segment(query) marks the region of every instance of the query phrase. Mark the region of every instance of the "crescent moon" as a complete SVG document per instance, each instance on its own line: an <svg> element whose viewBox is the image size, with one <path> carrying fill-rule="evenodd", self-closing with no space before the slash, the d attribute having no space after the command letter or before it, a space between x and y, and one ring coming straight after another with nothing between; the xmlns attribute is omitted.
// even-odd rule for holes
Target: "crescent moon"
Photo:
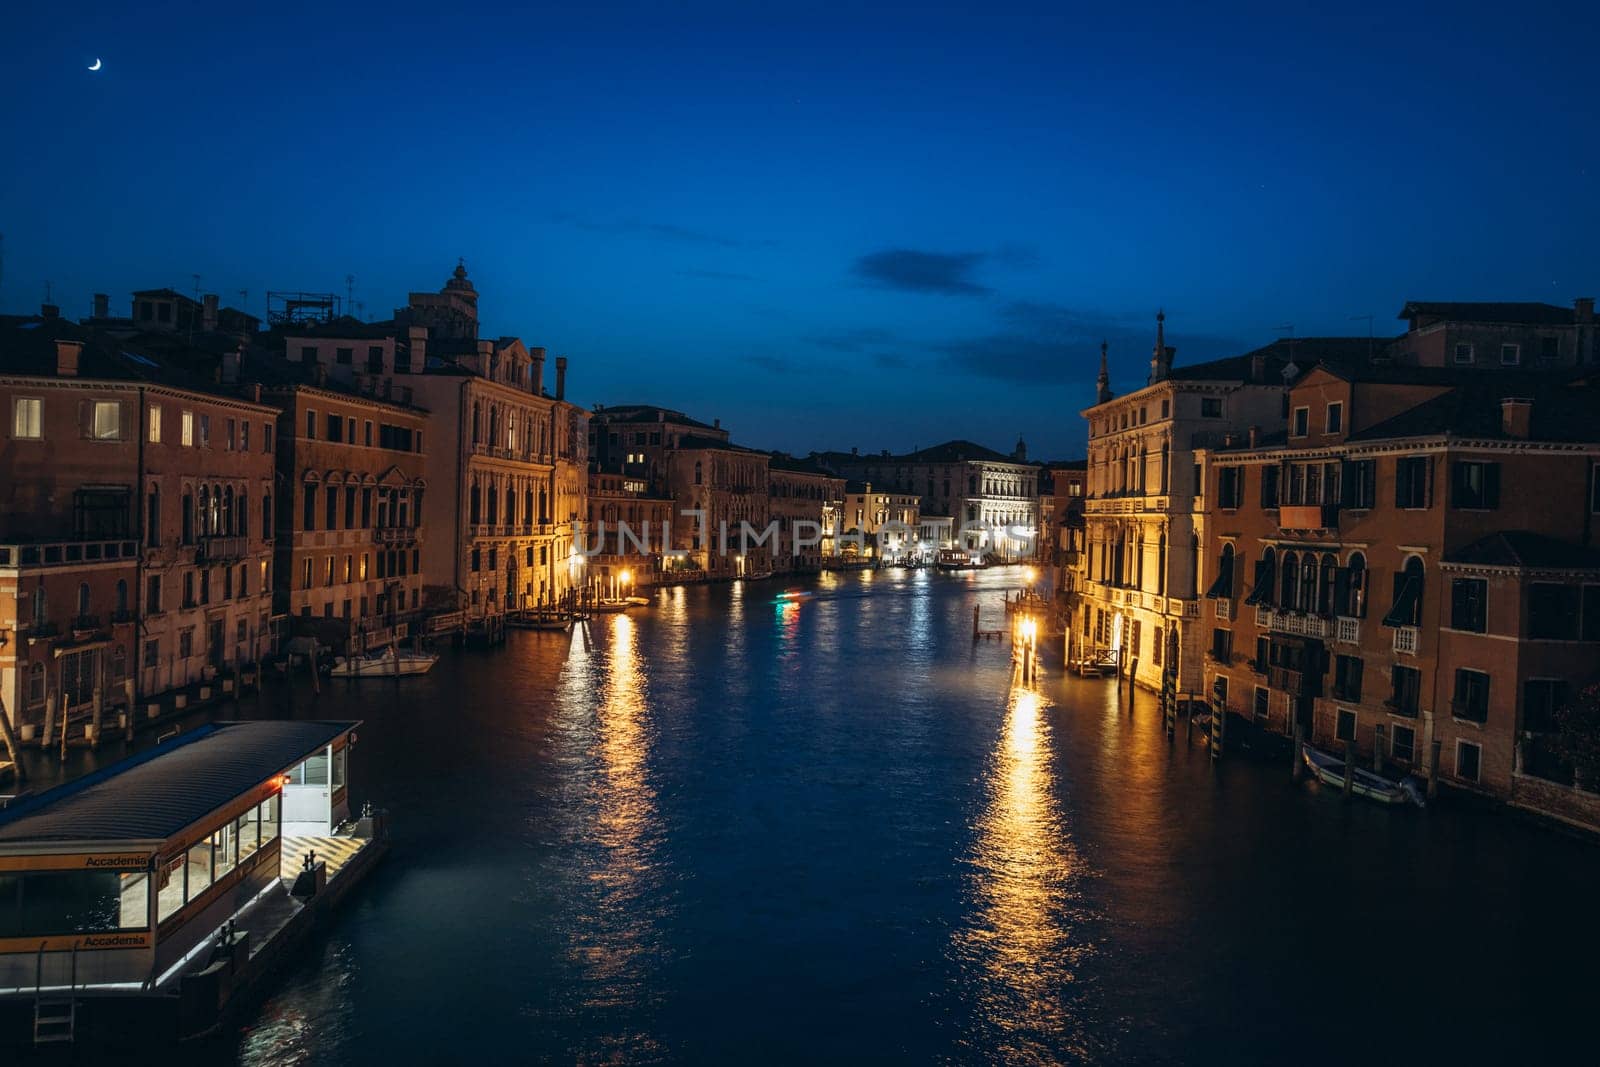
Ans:
<svg viewBox="0 0 1600 1067"><path fill-rule="evenodd" d="M97 71L101 69L102 65L100 58L97 57L93 64L86 69L92 71Z"/></svg>

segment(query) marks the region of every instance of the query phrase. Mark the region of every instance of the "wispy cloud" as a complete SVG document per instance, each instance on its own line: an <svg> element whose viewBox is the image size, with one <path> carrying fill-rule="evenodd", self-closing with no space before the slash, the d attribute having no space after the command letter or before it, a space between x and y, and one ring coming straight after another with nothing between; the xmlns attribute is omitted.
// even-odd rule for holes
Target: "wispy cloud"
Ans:
<svg viewBox="0 0 1600 1067"><path fill-rule="evenodd" d="M878 286L912 292L978 296L991 293L991 287L979 282L975 276L980 267L990 264L1004 268L1027 270L1038 266L1041 257L1036 246L1020 243L1006 243L991 251L950 253L903 248L887 249L859 257L851 268L856 276Z"/></svg>
<svg viewBox="0 0 1600 1067"><path fill-rule="evenodd" d="M1030 383L1081 381L1097 370L1099 344L1108 343L1114 377L1133 369L1142 377L1154 338L1153 313L1086 309L1048 302L1013 301L998 309L998 329L985 335L957 339L936 346L946 366L982 377ZM1187 333L1169 321L1167 341L1178 346L1185 362L1195 362L1243 350L1238 339Z"/></svg>
<svg viewBox="0 0 1600 1067"><path fill-rule="evenodd" d="M688 244L726 248L770 247L777 242L764 239L747 239L672 223L631 217L615 220L601 220L579 216L569 212L558 212L552 216L552 221L587 232L629 237L636 237Z"/></svg>
<svg viewBox="0 0 1600 1067"><path fill-rule="evenodd" d="M860 278L883 287L913 292L965 295L982 295L991 291L973 279L973 274L986 257L984 253L942 253L900 248L871 253L856 260L852 271Z"/></svg>

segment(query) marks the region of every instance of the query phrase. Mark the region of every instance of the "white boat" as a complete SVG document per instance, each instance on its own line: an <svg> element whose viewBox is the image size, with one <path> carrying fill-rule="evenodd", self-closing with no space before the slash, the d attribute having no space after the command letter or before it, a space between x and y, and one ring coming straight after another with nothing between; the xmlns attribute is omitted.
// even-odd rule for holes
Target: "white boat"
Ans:
<svg viewBox="0 0 1600 1067"><path fill-rule="evenodd" d="M965 550L957 549L944 549L939 552L934 565L936 570L947 571L958 571L984 569L988 564Z"/></svg>
<svg viewBox="0 0 1600 1067"><path fill-rule="evenodd" d="M1420 807L1426 804L1423 793L1410 778L1398 782L1357 766L1351 786L1351 792L1388 805L1413 803ZM1323 784L1340 790L1344 789L1346 764L1343 759L1305 745L1303 749L1303 758L1306 765Z"/></svg>
<svg viewBox="0 0 1600 1067"><path fill-rule="evenodd" d="M638 596L629 596L624 598L625 602L631 606L649 606L651 602L649 598Z"/></svg>
<svg viewBox="0 0 1600 1067"><path fill-rule="evenodd" d="M379 652L351 658L337 657L329 673L335 677L388 677L423 674L430 670L439 658L437 654L425 652L401 651L397 655L394 648L390 647Z"/></svg>

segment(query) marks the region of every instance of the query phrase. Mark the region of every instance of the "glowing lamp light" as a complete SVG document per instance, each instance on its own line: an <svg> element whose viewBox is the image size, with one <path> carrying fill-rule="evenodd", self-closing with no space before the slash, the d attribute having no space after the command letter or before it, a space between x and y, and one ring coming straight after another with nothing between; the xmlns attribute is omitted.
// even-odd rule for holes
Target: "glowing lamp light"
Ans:
<svg viewBox="0 0 1600 1067"><path fill-rule="evenodd" d="M286 774L282 774L272 777L269 781L270 784L279 789L286 787L291 781L291 777Z"/></svg>
<svg viewBox="0 0 1600 1067"><path fill-rule="evenodd" d="M626 585L631 583L632 578L630 570L622 570L620 577L622 584Z"/></svg>

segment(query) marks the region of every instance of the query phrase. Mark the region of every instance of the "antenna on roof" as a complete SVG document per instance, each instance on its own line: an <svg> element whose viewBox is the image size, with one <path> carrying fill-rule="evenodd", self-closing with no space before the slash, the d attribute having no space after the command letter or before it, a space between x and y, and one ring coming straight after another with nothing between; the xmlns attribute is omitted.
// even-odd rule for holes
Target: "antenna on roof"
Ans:
<svg viewBox="0 0 1600 1067"><path fill-rule="evenodd" d="M353 314L353 286L355 281L355 277L353 273L347 273L345 280L347 289L346 300L346 314Z"/></svg>
<svg viewBox="0 0 1600 1067"><path fill-rule="evenodd" d="M1282 373L1286 383L1298 375L1299 369L1295 361L1295 351L1296 341L1294 324L1290 323L1281 325L1276 329L1287 332L1289 351L1288 361L1283 369Z"/></svg>

